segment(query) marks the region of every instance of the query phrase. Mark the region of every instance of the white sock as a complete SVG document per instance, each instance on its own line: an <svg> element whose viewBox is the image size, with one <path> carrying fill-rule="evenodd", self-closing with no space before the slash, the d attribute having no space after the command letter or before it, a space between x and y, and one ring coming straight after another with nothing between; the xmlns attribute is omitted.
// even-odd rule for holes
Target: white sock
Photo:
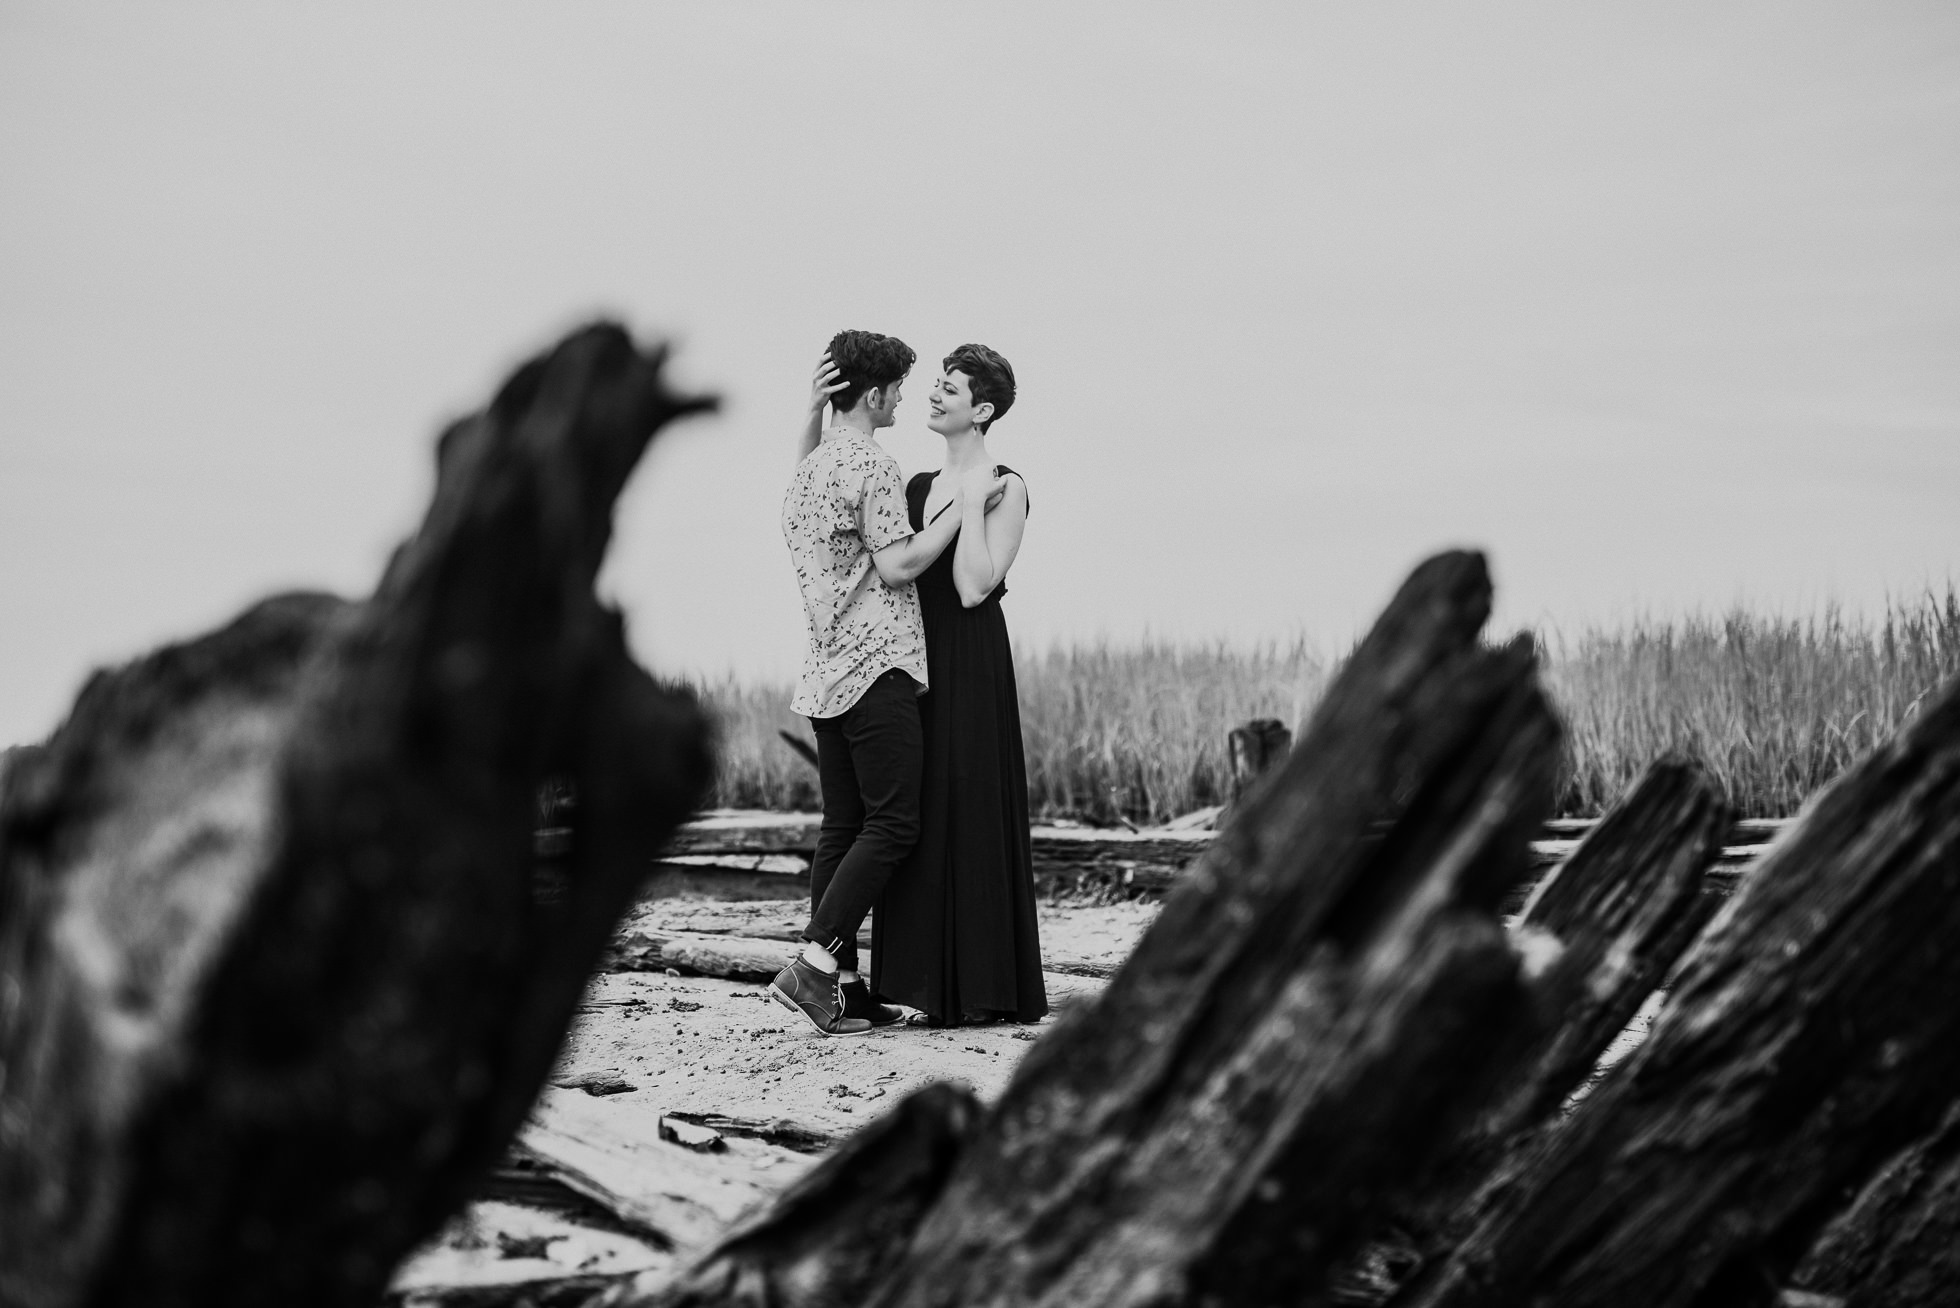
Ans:
<svg viewBox="0 0 1960 1308"><path fill-rule="evenodd" d="M840 970L839 977L841 983L846 985L855 984L861 979L859 973L853 970Z"/></svg>
<svg viewBox="0 0 1960 1308"><path fill-rule="evenodd" d="M802 956L805 960L825 973L836 973L839 969L838 962L830 952L819 944L812 941L804 944Z"/></svg>

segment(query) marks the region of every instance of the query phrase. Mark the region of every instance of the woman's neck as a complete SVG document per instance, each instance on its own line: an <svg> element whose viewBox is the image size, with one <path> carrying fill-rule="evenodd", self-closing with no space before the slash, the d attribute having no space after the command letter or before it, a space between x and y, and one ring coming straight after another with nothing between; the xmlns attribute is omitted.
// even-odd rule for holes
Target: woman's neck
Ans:
<svg viewBox="0 0 1960 1308"><path fill-rule="evenodd" d="M943 468L947 473L960 474L975 467L992 466L985 443L984 434L975 426L966 432L945 436L946 450Z"/></svg>

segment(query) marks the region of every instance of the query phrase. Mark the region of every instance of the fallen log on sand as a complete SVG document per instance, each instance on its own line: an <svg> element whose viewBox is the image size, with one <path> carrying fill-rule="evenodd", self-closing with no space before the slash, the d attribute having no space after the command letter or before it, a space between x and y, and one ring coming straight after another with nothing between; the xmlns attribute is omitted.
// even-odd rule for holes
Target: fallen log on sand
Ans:
<svg viewBox="0 0 1960 1308"><path fill-rule="evenodd" d="M756 1138L742 1139L738 1148L704 1152L677 1142L662 1131L662 1114L622 1101L602 1101L575 1091L548 1089L542 1094L513 1146L515 1156L528 1160L537 1173L564 1184L668 1248L699 1249L721 1235L738 1216L780 1190L811 1164L808 1156Z"/></svg>
<svg viewBox="0 0 1960 1308"><path fill-rule="evenodd" d="M593 597L617 494L657 427L704 404L675 398L620 329L595 326L519 370L487 409L444 434L430 512L365 604L296 595L260 603L224 629L94 677L48 745L11 756L0 806L0 1294L4 1303L369 1305L397 1263L473 1193L524 1120L596 960L646 865L698 801L710 773L704 719L690 698L658 687L628 656L619 617ZM534 866L531 828L538 782L549 775L577 781L578 850L547 878Z"/></svg>
<svg viewBox="0 0 1960 1308"><path fill-rule="evenodd" d="M795 948L786 940L675 932L629 927L616 934L599 965L606 971L668 971L761 983L771 981L792 957ZM1101 989L1101 977L1044 970L1044 982L1051 1005L1059 1009Z"/></svg>
<svg viewBox="0 0 1960 1308"><path fill-rule="evenodd" d="M666 854L652 865L644 894L651 896L686 893L741 899L794 898L808 893L807 859L814 851L817 815L729 809L704 815L678 830ZM1169 826L1138 831L1037 824L1029 830L1037 888L1044 896L1095 890L1155 897L1168 893L1213 843L1219 833L1200 827ZM1717 894L1727 894L1744 869L1767 852L1784 821L1752 819L1732 823L1711 864L1707 886ZM1569 858L1596 824L1595 819L1558 819L1544 822L1527 848L1527 868L1549 870ZM1507 902L1507 911L1517 911L1531 883L1526 879Z"/></svg>

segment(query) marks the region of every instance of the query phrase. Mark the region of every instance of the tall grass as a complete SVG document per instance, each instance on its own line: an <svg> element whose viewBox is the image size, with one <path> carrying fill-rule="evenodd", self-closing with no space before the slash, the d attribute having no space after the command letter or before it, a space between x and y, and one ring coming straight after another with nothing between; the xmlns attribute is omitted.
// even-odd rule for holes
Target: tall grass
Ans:
<svg viewBox="0 0 1960 1308"><path fill-rule="evenodd" d="M1122 646L1099 644L1053 648L1041 653L1016 653L1031 810L1040 813L1079 815L1105 821L1119 817L1143 824L1222 801L1231 781L1224 733L1249 718L1275 717L1293 726L1319 701L1330 665L1305 642L1237 651L1223 646L1194 647L1158 642Z"/></svg>
<svg viewBox="0 0 1960 1308"><path fill-rule="evenodd" d="M1594 814L1620 794L1653 758L1674 749L1700 760L1744 816L1791 815L1808 796L1900 728L1932 690L1960 672L1960 597L1950 585L1945 592L1891 605L1876 623L1855 622L1832 610L1810 618L1777 617L1737 610L1718 618L1647 620L1548 642L1546 681L1568 727L1566 783L1560 807L1574 814Z"/></svg>
<svg viewBox="0 0 1960 1308"><path fill-rule="evenodd" d="M1594 815L1618 796L1650 761L1671 750L1699 758L1744 816L1783 816L1905 722L1931 690L1960 673L1960 592L1948 589L1893 604L1876 620L1858 621L1833 610L1800 619L1738 609L1724 615L1639 620L1613 627L1540 633L1546 684L1568 727L1560 812ZM1031 807L1037 814L1150 824L1221 800L1230 783L1223 735L1232 726L1253 717L1276 717L1298 728L1339 664L1303 642L1246 649L1149 641L1016 651ZM788 711L789 685L742 683L731 678L698 686L721 722L723 747L716 802L730 806L807 809L817 805L813 771L777 736L784 729L808 740L808 725Z"/></svg>
<svg viewBox="0 0 1960 1308"><path fill-rule="evenodd" d="M815 811L820 805L814 770L781 738L784 731L815 746L808 720L790 711L793 687L789 682L746 682L727 675L717 680L693 682L717 722L718 764L712 804L725 807Z"/></svg>

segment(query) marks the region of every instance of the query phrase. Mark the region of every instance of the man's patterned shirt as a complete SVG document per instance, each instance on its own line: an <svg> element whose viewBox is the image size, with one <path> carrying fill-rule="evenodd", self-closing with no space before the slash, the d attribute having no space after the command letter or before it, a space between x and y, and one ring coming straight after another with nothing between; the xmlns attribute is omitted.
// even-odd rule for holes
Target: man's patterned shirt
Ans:
<svg viewBox="0 0 1960 1308"><path fill-rule="evenodd" d="M848 427L826 429L819 446L798 465L783 503L782 524L802 596L808 634L806 653L791 708L813 718L835 717L851 707L877 677L890 669L904 670L924 689L927 678L922 616L913 585L888 586L875 570L872 553L912 535L898 463L868 436Z"/></svg>

